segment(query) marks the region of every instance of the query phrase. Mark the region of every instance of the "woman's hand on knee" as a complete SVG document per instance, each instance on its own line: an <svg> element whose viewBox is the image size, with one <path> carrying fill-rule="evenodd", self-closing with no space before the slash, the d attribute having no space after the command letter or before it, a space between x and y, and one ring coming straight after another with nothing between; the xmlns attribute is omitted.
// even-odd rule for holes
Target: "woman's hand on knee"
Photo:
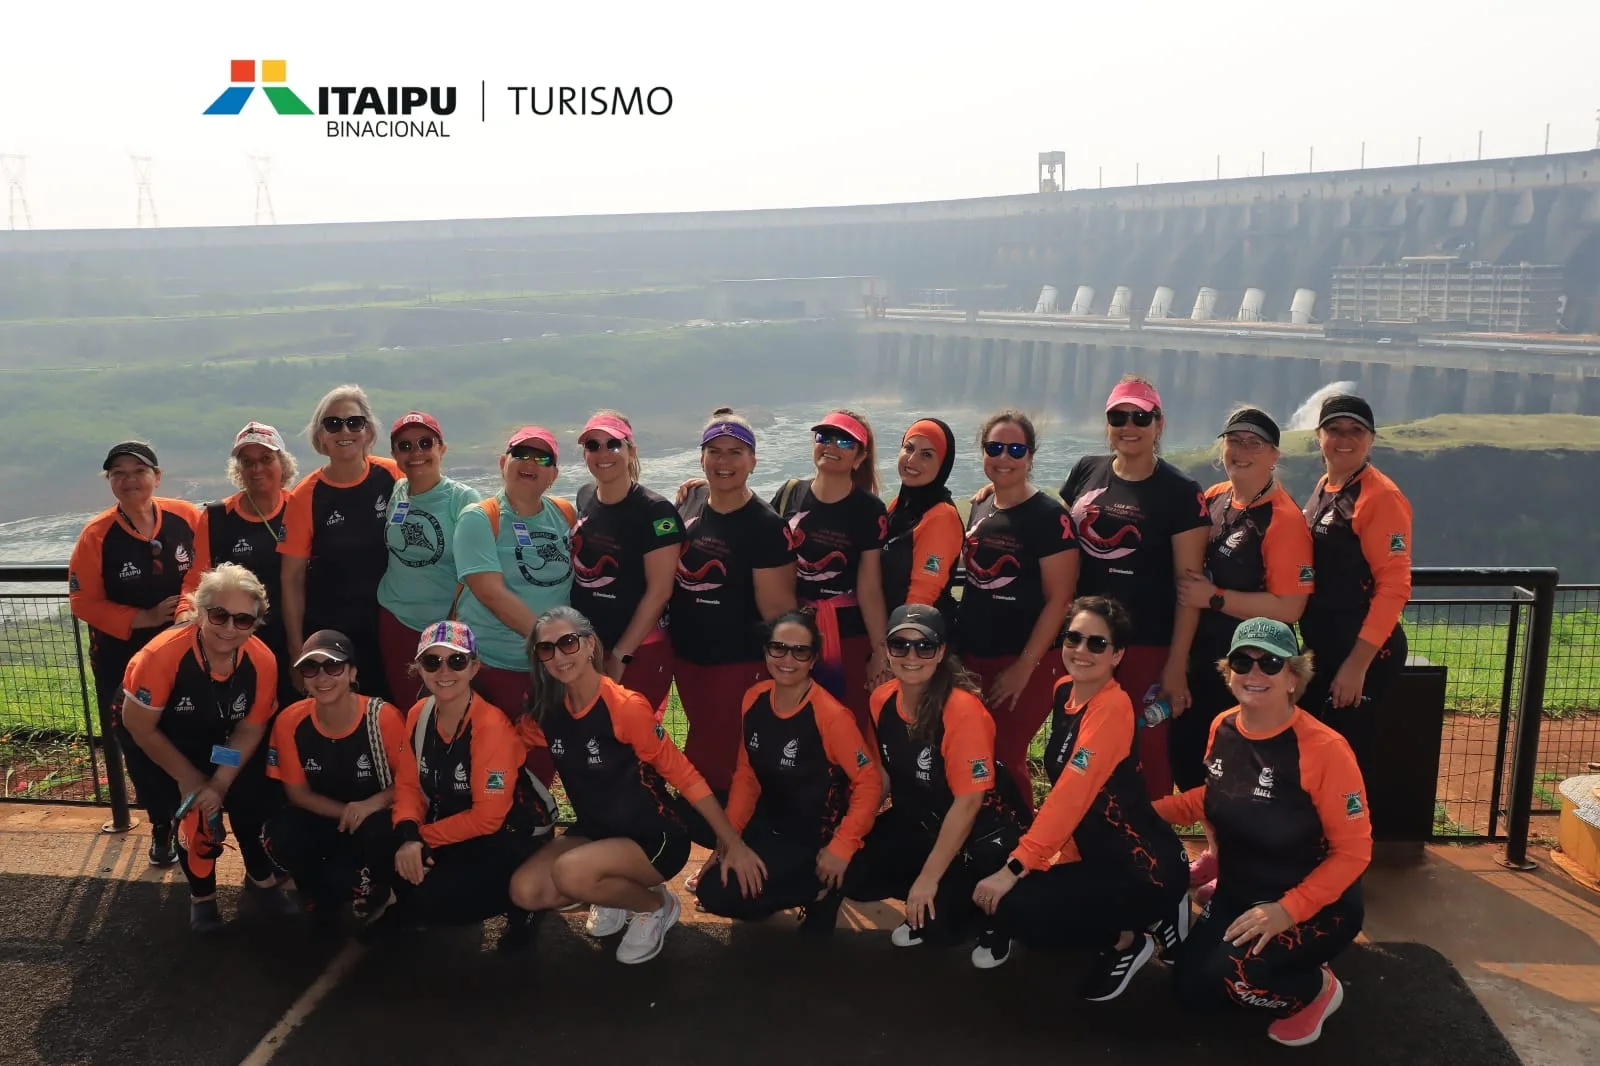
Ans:
<svg viewBox="0 0 1600 1066"><path fill-rule="evenodd" d="M408 841L400 846L396 853L395 862L396 873L404 879L414 885L422 884L432 860L424 860L424 847L420 842Z"/></svg>

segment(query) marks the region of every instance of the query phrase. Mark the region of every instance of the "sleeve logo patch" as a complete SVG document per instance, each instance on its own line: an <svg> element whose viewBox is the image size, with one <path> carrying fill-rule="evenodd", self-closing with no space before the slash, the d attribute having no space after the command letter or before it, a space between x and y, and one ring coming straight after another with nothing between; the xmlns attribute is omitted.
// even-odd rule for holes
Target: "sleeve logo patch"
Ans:
<svg viewBox="0 0 1600 1066"><path fill-rule="evenodd" d="M971 760L971 778L975 781L984 780L990 778L990 771L987 764L987 760L982 758Z"/></svg>
<svg viewBox="0 0 1600 1066"><path fill-rule="evenodd" d="M1389 550L1392 555L1400 555L1406 553L1407 547L1405 535L1400 533L1391 533L1389 540Z"/></svg>
<svg viewBox="0 0 1600 1066"><path fill-rule="evenodd" d="M69 593L78 593L81 589L79 580L75 572L69 572Z"/></svg>
<svg viewBox="0 0 1600 1066"><path fill-rule="evenodd" d="M1080 746L1073 754L1069 762L1069 767L1079 774L1084 774L1088 771L1093 754L1092 750Z"/></svg>
<svg viewBox="0 0 1600 1066"><path fill-rule="evenodd" d="M148 707L152 704L151 690L145 687L141 687L135 693L134 697L136 701Z"/></svg>
<svg viewBox="0 0 1600 1066"><path fill-rule="evenodd" d="M269 747L266 756L266 762L269 767L275 767L279 765L278 753L276 747Z"/></svg>
<svg viewBox="0 0 1600 1066"><path fill-rule="evenodd" d="M656 536L667 536L679 532L680 527L677 519L670 517L666 517L654 521L651 525Z"/></svg>
<svg viewBox="0 0 1600 1066"><path fill-rule="evenodd" d="M1308 584L1314 582L1314 567L1308 565L1299 567L1299 582L1303 584Z"/></svg>
<svg viewBox="0 0 1600 1066"><path fill-rule="evenodd" d="M856 764L858 768L866 768L870 761L863 750L858 750L855 754Z"/></svg>
<svg viewBox="0 0 1600 1066"><path fill-rule="evenodd" d="M940 571L942 563L942 557L938 555L929 555L923 565L923 570L928 573L936 574Z"/></svg>
<svg viewBox="0 0 1600 1066"><path fill-rule="evenodd" d="M666 732L663 725L658 722L653 729L656 737L663 740L666 739Z"/></svg>
<svg viewBox="0 0 1600 1066"><path fill-rule="evenodd" d="M1360 791L1345 794L1345 806L1347 819L1352 820L1362 817L1365 810Z"/></svg>
<svg viewBox="0 0 1600 1066"><path fill-rule="evenodd" d="M503 792L505 788L505 775L503 771L488 771L485 790L489 792Z"/></svg>

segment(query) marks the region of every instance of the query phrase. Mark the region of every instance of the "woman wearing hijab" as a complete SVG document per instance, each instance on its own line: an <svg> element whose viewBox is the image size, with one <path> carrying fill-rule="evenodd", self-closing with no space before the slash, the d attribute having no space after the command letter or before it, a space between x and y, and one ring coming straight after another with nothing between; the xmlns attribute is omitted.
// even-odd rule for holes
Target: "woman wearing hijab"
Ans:
<svg viewBox="0 0 1600 1066"><path fill-rule="evenodd" d="M897 463L902 486L889 505L887 535L882 551L881 567L886 610L891 611L905 603L921 603L937 608L945 618L954 617L955 601L949 592L956 564L960 556L965 528L947 485L955 458L955 437L948 424L938 419L925 418L914 422L905 433Z"/></svg>

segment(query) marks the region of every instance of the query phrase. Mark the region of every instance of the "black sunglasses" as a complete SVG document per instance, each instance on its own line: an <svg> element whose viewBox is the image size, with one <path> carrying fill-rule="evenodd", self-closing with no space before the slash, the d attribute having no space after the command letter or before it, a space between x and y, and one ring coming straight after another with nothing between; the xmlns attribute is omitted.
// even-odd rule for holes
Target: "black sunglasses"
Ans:
<svg viewBox="0 0 1600 1066"><path fill-rule="evenodd" d="M547 467L554 465L554 457L547 452L527 446L516 446L508 449L507 453L514 461L531 461L538 465Z"/></svg>
<svg viewBox="0 0 1600 1066"><path fill-rule="evenodd" d="M842 433L828 433L819 431L814 433L813 438L816 444L825 446L832 445L847 451L853 450L859 446L859 442L849 435Z"/></svg>
<svg viewBox="0 0 1600 1066"><path fill-rule="evenodd" d="M1031 446L1025 443L1005 443L991 440L984 442L983 449L985 454L989 457L998 457L1005 452L1015 459L1021 459L1028 455L1032 450Z"/></svg>
<svg viewBox="0 0 1600 1066"><path fill-rule="evenodd" d="M1110 646L1110 640L1106 637L1098 635L1086 635L1076 630L1068 629L1064 634L1064 639L1067 645L1075 649L1083 644L1091 654L1100 654L1106 651Z"/></svg>
<svg viewBox="0 0 1600 1066"><path fill-rule="evenodd" d="M619 452L624 449L626 441L616 438L609 438L603 442L595 438L588 438L582 443L587 453L596 453L603 448L611 452Z"/></svg>
<svg viewBox="0 0 1600 1066"><path fill-rule="evenodd" d="M576 633L568 633L554 641L540 641L535 643L534 647L537 658L541 661L549 661L553 659L557 651L567 654L577 651L581 643L581 636Z"/></svg>
<svg viewBox="0 0 1600 1066"><path fill-rule="evenodd" d="M806 663L813 660L816 650L812 645L793 645L773 640L765 643L765 654L772 658L781 658L788 654L798 663Z"/></svg>
<svg viewBox="0 0 1600 1066"><path fill-rule="evenodd" d="M419 666L423 671L431 674L437 672L443 665L447 665L452 671L461 672L467 668L472 659L467 653L455 652L446 656L430 653L419 656L416 661Z"/></svg>
<svg viewBox="0 0 1600 1066"><path fill-rule="evenodd" d="M1259 666L1263 675L1272 676L1279 674L1285 668L1286 660L1282 657L1271 654L1265 654L1259 657L1252 656L1243 650L1232 653L1228 658L1227 663L1230 671L1241 675L1248 674L1254 666Z"/></svg>
<svg viewBox="0 0 1600 1066"><path fill-rule="evenodd" d="M345 417L327 416L322 419L321 425L325 432L336 433L345 427L354 432L362 432L367 428L368 420L366 416L360 415Z"/></svg>
<svg viewBox="0 0 1600 1066"><path fill-rule="evenodd" d="M341 677L345 672L348 664L342 661L320 660L312 660L299 665L297 669L302 678L309 679L314 678L319 672L324 673L331 678Z"/></svg>
<svg viewBox="0 0 1600 1066"><path fill-rule="evenodd" d="M1108 425L1114 428L1120 428L1126 426L1130 420L1136 427L1147 428L1153 424L1157 416L1157 412L1153 410L1149 411L1139 410L1131 411L1114 410L1106 412L1106 418Z"/></svg>
<svg viewBox="0 0 1600 1066"><path fill-rule="evenodd" d="M906 638L890 637L885 642L886 650L891 657L906 658L914 649L918 658L927 660L934 658L942 646L942 642L925 638L914 641Z"/></svg>
<svg viewBox="0 0 1600 1066"><path fill-rule="evenodd" d="M231 621L235 629L246 631L254 628L259 620L257 614L233 614L220 607L213 607L206 611L208 620L215 626L224 627Z"/></svg>
<svg viewBox="0 0 1600 1066"><path fill-rule="evenodd" d="M394 443L394 450L401 453L408 453L414 450L429 451L433 450L437 442L435 437L421 437L414 441L410 439L400 439Z"/></svg>

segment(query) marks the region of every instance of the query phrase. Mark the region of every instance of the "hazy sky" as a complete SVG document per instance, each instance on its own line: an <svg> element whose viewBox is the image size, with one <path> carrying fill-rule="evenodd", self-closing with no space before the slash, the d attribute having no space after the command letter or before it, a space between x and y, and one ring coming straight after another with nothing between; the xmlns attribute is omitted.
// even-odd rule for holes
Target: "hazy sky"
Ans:
<svg viewBox="0 0 1600 1066"><path fill-rule="evenodd" d="M137 211L131 153L153 157L152 187L161 226L250 224L256 192L248 154L272 156L271 194L279 222L700 210L944 199L1031 191L1039 151L1066 151L1069 187L1132 183L1136 161L1144 183L1211 177L1260 172L1304 171L1313 144L1316 170L1355 167L1365 139L1367 166L1412 162L1420 133L1425 161L1474 158L1481 128L1485 157L1539 153L1550 122L1552 152L1594 148L1600 95L1592 52L1600 27L1597 0L1401 0L1037 3L856 0L774 4L708 2L496 3L173 2L12 3L0 15L0 154L27 155L25 191L36 228L133 226ZM258 92L237 118L201 114L228 83L229 59L287 59L289 84L315 109L318 85L456 85L462 95L446 141L329 140L323 119L278 117ZM667 117L512 117L507 85L666 85L675 101ZM479 122L479 82L487 80L490 122Z"/></svg>

